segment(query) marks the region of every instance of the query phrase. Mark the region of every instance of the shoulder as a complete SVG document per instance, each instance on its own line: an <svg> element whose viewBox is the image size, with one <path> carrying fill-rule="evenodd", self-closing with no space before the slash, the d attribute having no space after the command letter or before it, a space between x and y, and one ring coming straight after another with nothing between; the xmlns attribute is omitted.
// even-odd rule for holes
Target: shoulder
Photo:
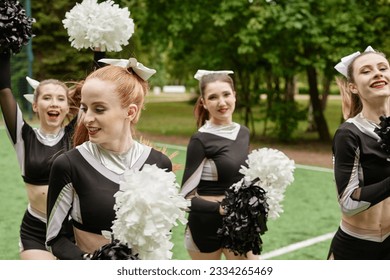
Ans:
<svg viewBox="0 0 390 280"><path fill-rule="evenodd" d="M77 115L72 119L70 121L65 127L66 132L72 132L76 126L77 124Z"/></svg>
<svg viewBox="0 0 390 280"><path fill-rule="evenodd" d="M157 149L152 148L149 156L146 163L151 164L155 164L160 168L164 169L168 169L168 171L171 171L172 169L172 163L168 156L160 151L156 150Z"/></svg>
<svg viewBox="0 0 390 280"><path fill-rule="evenodd" d="M195 148L196 149L200 149L200 148L204 149L204 148L209 136L209 134L200 132L198 131L191 136L187 146L187 149Z"/></svg>
<svg viewBox="0 0 390 280"><path fill-rule="evenodd" d="M356 126L356 125L351 122L343 122L336 131L335 134L334 138L343 137L349 136L350 137L356 136L360 134L361 134L359 129Z"/></svg>
<svg viewBox="0 0 390 280"><path fill-rule="evenodd" d="M333 138L333 151L336 152L338 151L342 153L347 151L349 149L355 149L359 146L362 141L362 138L365 137L363 133L352 123L344 122L336 131Z"/></svg>
<svg viewBox="0 0 390 280"><path fill-rule="evenodd" d="M241 124L237 124L240 126L240 130L248 132L250 132L249 128L244 125Z"/></svg>
<svg viewBox="0 0 390 280"><path fill-rule="evenodd" d="M53 163L53 168L54 166L56 167L69 168L72 164L72 162L78 162L80 154L77 149L74 148L61 154L57 156Z"/></svg>
<svg viewBox="0 0 390 280"><path fill-rule="evenodd" d="M240 125L240 133L243 133L249 135L250 133L250 132L249 128L243 125Z"/></svg>

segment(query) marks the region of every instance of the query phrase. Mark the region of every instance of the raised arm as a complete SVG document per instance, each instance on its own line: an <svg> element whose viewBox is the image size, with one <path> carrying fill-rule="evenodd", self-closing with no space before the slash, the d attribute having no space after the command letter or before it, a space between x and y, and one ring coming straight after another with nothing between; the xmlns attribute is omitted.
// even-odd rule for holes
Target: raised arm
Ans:
<svg viewBox="0 0 390 280"><path fill-rule="evenodd" d="M5 53L1 53L0 56L0 104L4 119L6 125L9 132L11 138L14 144L16 143L17 125L17 115L18 107L15 99L12 93L11 88L11 77L10 56L11 56L9 52Z"/></svg>

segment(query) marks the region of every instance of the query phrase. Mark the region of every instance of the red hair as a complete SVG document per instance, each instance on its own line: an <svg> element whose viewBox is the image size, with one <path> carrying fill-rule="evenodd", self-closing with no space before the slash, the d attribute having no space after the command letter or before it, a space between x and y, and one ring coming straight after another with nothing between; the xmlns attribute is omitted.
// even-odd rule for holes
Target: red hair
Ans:
<svg viewBox="0 0 390 280"><path fill-rule="evenodd" d="M141 112L144 107L144 99L149 90L149 84L137 75L131 68L128 69L118 66L110 65L100 68L93 72L86 78L84 83L93 78L114 83L117 88L113 94L117 94L122 104L122 108L126 108L133 104L137 105L138 109L136 117L132 120L132 124L136 124L138 122ZM88 140L88 131L82 123L78 122L73 139L74 146L79 145Z"/></svg>

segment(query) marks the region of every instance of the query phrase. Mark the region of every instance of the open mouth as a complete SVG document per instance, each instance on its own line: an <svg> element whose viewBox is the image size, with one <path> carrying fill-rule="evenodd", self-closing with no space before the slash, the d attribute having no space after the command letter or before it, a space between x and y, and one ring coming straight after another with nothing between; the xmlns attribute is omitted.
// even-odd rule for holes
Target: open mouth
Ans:
<svg viewBox="0 0 390 280"><path fill-rule="evenodd" d="M384 81L377 81L379 82L375 82L371 84L371 87L375 88L379 88L385 86L387 83Z"/></svg>
<svg viewBox="0 0 390 280"><path fill-rule="evenodd" d="M57 111L48 111L48 113L47 113L50 118L55 118L59 117L60 113Z"/></svg>
<svg viewBox="0 0 390 280"><path fill-rule="evenodd" d="M100 130L99 128L91 127L87 127L88 133L91 137L92 136L99 132Z"/></svg>

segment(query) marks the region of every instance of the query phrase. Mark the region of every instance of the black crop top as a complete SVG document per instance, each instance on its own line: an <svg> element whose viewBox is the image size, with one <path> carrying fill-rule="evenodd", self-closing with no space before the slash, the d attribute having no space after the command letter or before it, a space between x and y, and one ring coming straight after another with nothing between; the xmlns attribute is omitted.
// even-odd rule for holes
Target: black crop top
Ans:
<svg viewBox="0 0 390 280"><path fill-rule="evenodd" d="M249 138L250 136L249 129L241 125L235 139L230 139L215 134L199 131L191 137L190 141L187 148L186 163L182 183L182 192L185 196L192 192L195 188L199 195L223 195L226 189L240 180L243 176L239 171L242 165L246 166L246 161L249 151ZM205 177L202 173L206 164L210 166L210 174Z"/></svg>
<svg viewBox="0 0 390 280"><path fill-rule="evenodd" d="M103 231L111 231L111 227L115 218L114 206L115 202L114 194L119 190L119 186L122 175L115 173L107 168L94 157L87 153L82 145L59 156L54 162L50 179L48 198L47 244L55 255L61 259L81 259L81 251L73 242L67 239L66 235L62 231L62 224L66 222L67 216L71 216L75 227L84 231L91 232L99 234ZM172 171L172 164L169 158L159 151L152 149L145 149L143 156L132 168L141 169L144 164L155 164L160 168L164 169L168 172Z"/></svg>
<svg viewBox="0 0 390 280"><path fill-rule="evenodd" d="M48 185L51 166L55 157L71 148L71 139L76 121L76 117L65 127L60 131L59 136L55 139L45 139L39 135L38 129L32 127L24 121L21 111L18 105L16 103L16 121L12 122L6 122L7 133L13 145L16 152L19 165L24 182L34 185ZM3 112L5 121L11 116L5 116Z"/></svg>

